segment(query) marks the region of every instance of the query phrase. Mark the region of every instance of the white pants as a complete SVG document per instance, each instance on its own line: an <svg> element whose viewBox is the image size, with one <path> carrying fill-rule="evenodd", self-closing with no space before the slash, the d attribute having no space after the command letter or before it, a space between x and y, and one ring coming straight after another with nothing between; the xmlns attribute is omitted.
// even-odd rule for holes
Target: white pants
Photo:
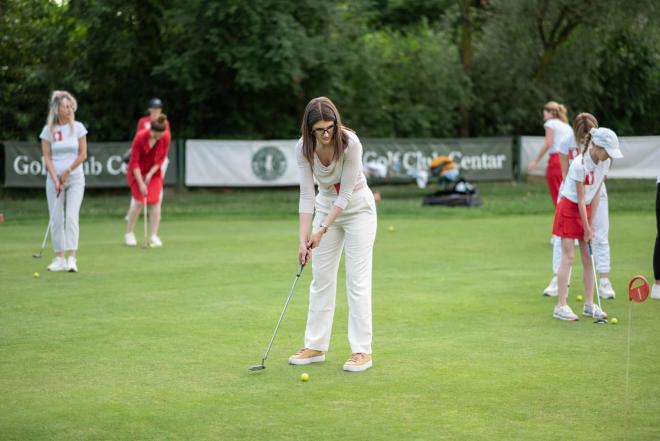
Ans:
<svg viewBox="0 0 660 441"><path fill-rule="evenodd" d="M312 264L313 278L310 288L308 317L305 335L305 347L321 351L327 351L329 347L335 306L337 275L342 249L345 250L346 284L349 315L348 320L348 337L352 353L360 352L371 354L372 330L372 317L371 300L373 247L377 228L377 218L374 198L370 189L366 187L354 193L347 207L323 236L320 245L312 251ZM319 194L316 199L316 213L313 224L315 231L328 214L335 197L330 197Z"/></svg>
<svg viewBox="0 0 660 441"><path fill-rule="evenodd" d="M78 249L79 239L79 213L84 195L85 185L85 175L81 173L69 177L58 199L54 184L49 174L46 183L46 192L48 203L49 213L52 213L51 228L51 240L54 251L57 253L65 251L74 251Z"/></svg>
<svg viewBox="0 0 660 441"><path fill-rule="evenodd" d="M599 273L609 273L611 268L610 263L609 228L608 197L604 183L600 193L599 205L594 215L594 231L593 250L596 269ZM561 259L561 239L553 235L553 273L557 275Z"/></svg>

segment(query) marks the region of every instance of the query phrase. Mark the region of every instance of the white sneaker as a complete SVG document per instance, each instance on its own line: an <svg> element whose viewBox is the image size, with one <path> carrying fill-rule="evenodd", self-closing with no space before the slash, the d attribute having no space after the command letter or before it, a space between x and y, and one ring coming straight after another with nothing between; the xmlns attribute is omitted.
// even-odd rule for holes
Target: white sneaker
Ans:
<svg viewBox="0 0 660 441"><path fill-rule="evenodd" d="M614 299L616 294L609 279L607 278L600 278L599 287L599 292L600 298L605 299Z"/></svg>
<svg viewBox="0 0 660 441"><path fill-rule="evenodd" d="M125 245L130 246L137 246L137 241L134 233L132 232L130 233L126 233L125 236Z"/></svg>
<svg viewBox="0 0 660 441"><path fill-rule="evenodd" d="M565 305L561 307L555 306L553 313L553 317L561 320L570 321L576 321L580 319L572 310L569 305Z"/></svg>
<svg viewBox="0 0 660 441"><path fill-rule="evenodd" d="M153 247L162 247L163 245L159 237L155 235L152 235L150 239L150 246Z"/></svg>
<svg viewBox="0 0 660 441"><path fill-rule="evenodd" d="M77 264L77 260L75 256L69 256L67 260L68 271L71 272L78 272Z"/></svg>
<svg viewBox="0 0 660 441"><path fill-rule="evenodd" d="M558 295L558 291L557 276L553 276L548 286L544 289L543 294L544 296L555 297Z"/></svg>
<svg viewBox="0 0 660 441"><path fill-rule="evenodd" d="M594 304L589 305L585 303L582 314L585 316L592 317L598 319L607 319L608 317L607 313L604 312L598 305Z"/></svg>
<svg viewBox="0 0 660 441"><path fill-rule="evenodd" d="M651 298L655 300L660 300L660 285L658 284L654 284L652 285Z"/></svg>
<svg viewBox="0 0 660 441"><path fill-rule="evenodd" d="M58 257L55 257L50 265L46 268L50 271L68 271L69 269L67 265L67 263L64 257L56 256Z"/></svg>

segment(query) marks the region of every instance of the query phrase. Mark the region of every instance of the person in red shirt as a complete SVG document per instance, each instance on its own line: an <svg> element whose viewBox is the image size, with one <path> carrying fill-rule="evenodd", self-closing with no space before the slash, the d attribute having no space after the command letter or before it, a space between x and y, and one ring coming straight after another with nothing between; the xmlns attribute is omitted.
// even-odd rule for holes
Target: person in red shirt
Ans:
<svg viewBox="0 0 660 441"><path fill-rule="evenodd" d="M127 177L134 202L128 216L128 223L125 238L126 245L131 246L137 245L134 228L140 213L143 209L145 203L150 207L150 228L151 232L149 242L150 246L161 247L162 243L158 235L164 178L163 167L170 146L171 136L167 128L167 115L161 114L157 119L150 122L150 128L138 131L133 141Z"/></svg>
<svg viewBox="0 0 660 441"><path fill-rule="evenodd" d="M147 115L139 119L137 124L136 133L142 130L150 128L151 122L159 118L162 113L162 101L158 98L152 98L149 103L148 111ZM169 121L166 121L166 131L170 133Z"/></svg>
<svg viewBox="0 0 660 441"><path fill-rule="evenodd" d="M140 118L137 123L136 130L136 134L142 130L146 129L150 129L152 121L156 120L162 113L162 102L159 98L155 97L149 101L149 103L146 116ZM129 149L123 156L122 160L126 163L129 163L132 149ZM134 208L134 199L131 197L129 208L125 218L128 221L130 211ZM165 175L169 161L167 157L162 166L162 174ZM165 130L171 134L169 122L167 119Z"/></svg>

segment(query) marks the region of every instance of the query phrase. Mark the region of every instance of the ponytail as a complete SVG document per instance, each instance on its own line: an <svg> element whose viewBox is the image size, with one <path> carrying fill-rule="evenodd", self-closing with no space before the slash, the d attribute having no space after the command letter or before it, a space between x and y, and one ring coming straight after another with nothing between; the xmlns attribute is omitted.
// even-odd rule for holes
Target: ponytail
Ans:
<svg viewBox="0 0 660 441"><path fill-rule="evenodd" d="M569 122L568 121L567 115L567 111L566 107L562 104L559 104L558 107L558 118L565 123Z"/></svg>
<svg viewBox="0 0 660 441"><path fill-rule="evenodd" d="M585 151L591 139L590 131L595 128L598 128L599 126L597 119L590 113L579 113L575 118L573 122L573 129L576 142L579 145L583 143Z"/></svg>

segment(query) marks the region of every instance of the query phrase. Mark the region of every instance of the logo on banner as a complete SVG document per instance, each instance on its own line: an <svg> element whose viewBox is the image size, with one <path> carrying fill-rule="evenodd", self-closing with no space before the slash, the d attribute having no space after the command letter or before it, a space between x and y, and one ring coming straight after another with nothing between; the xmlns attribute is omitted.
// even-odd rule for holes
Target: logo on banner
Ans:
<svg viewBox="0 0 660 441"><path fill-rule="evenodd" d="M280 149L274 146L265 146L258 150L254 155L252 159L252 169L255 176L265 181L271 181L283 176L286 172L287 164L286 158Z"/></svg>

